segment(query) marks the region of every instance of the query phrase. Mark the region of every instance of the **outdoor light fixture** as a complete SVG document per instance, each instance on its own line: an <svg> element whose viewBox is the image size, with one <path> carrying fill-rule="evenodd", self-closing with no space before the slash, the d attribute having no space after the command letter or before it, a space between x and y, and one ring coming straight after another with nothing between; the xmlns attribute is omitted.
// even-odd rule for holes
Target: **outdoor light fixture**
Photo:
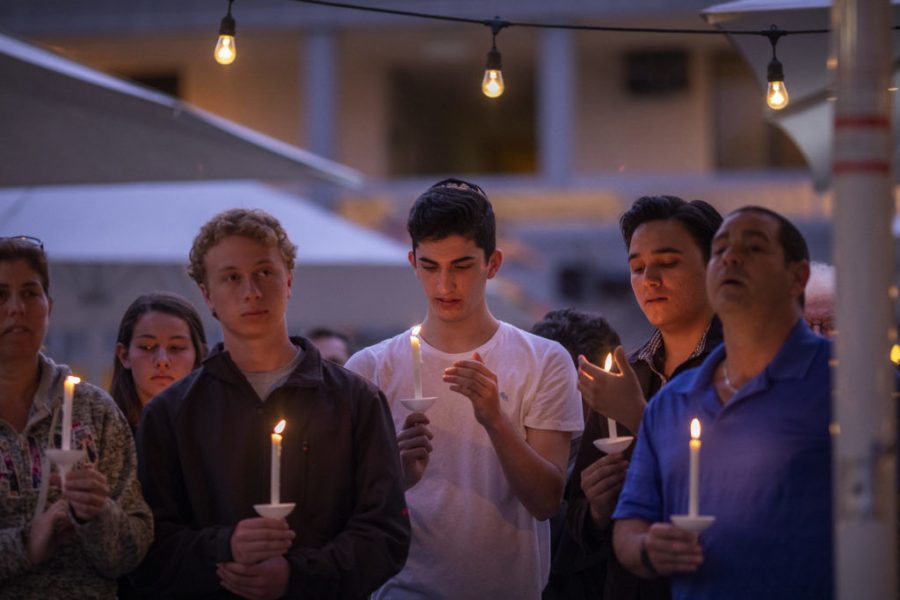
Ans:
<svg viewBox="0 0 900 600"><path fill-rule="evenodd" d="M489 98L497 98L503 94L505 89L502 72L502 64L501 55L496 46L496 35L509 24L496 18L490 22L492 33L492 49L488 52L484 76L482 82L482 93Z"/></svg>
<svg viewBox="0 0 900 600"><path fill-rule="evenodd" d="M780 110L787 106L789 102L789 96L784 81L784 75L782 63L776 58L776 45L779 38L785 34L774 25L772 25L767 35L772 46L772 58L768 66L767 77L768 82L766 99L768 106L774 110Z"/></svg>
<svg viewBox="0 0 900 600"><path fill-rule="evenodd" d="M235 43L236 23L231 14L231 6L234 0L229 0L228 9L227 13L221 20L218 39L215 47L214 54L215 59L219 64L226 65L233 63L236 58L236 47Z"/></svg>

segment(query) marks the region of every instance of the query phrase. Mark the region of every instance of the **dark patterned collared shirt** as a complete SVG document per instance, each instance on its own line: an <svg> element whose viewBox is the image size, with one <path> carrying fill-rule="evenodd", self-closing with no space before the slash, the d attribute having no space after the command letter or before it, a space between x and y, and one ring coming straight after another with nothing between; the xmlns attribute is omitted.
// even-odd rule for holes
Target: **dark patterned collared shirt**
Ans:
<svg viewBox="0 0 900 600"><path fill-rule="evenodd" d="M595 439L608 436L607 419L594 411L589 411L572 478L567 488L568 509L567 518L568 552L560 552L553 564L554 572L565 576L571 583L572 592L566 598L614 598L618 600L667 600L671 597L667 578L644 580L628 572L616 559L612 551L611 527L601 531L595 528L590 516L590 507L580 485L580 473L604 455L590 443ZM645 398L649 401L669 380L664 374L665 350L661 333L657 329L643 346L629 356L628 360L634 370ZM690 357L674 370L672 377L700 365L709 353L722 342L722 327L718 318L714 317L698 342ZM619 424L618 435L631 435L623 425ZM630 457L631 448L625 455Z"/></svg>
<svg viewBox="0 0 900 600"><path fill-rule="evenodd" d="M637 363L643 363L660 380L650 394L641 377L642 388L648 401L668 380L664 373L665 357L662 333L657 328L646 343L628 358L633 368L638 368ZM674 371L673 376L687 369L699 365L697 358L703 358L717 345L722 342L721 322L715 316L707 327L690 356Z"/></svg>

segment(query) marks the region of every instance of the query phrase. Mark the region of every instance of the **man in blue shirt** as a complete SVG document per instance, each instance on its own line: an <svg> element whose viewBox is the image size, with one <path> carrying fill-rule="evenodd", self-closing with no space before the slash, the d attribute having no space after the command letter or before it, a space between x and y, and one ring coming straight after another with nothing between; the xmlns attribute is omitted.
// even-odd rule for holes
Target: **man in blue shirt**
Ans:
<svg viewBox="0 0 900 600"><path fill-rule="evenodd" d="M724 344L712 352L700 367L676 377L648 404L623 491L615 513L614 548L622 564L643 577L671 575L673 597L697 599L786 598L832 598L832 578L829 341L813 334L802 319L803 292L809 275L808 249L801 235L791 223L771 210L745 206L727 217L714 238L707 274L707 293L723 324ZM698 512L717 518L700 537L671 525L670 515L688 513L688 487L690 423L696 416L702 423Z"/></svg>

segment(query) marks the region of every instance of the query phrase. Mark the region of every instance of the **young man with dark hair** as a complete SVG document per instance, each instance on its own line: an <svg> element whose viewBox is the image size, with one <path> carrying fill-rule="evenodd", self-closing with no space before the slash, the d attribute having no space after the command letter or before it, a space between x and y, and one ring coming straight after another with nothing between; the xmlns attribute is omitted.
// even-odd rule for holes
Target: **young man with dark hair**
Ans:
<svg viewBox="0 0 900 600"><path fill-rule="evenodd" d="M595 362L602 362L606 355L621 344L620 337L607 320L598 314L587 312L571 308L550 311L532 327L531 333L559 342L569 353L575 365L581 355Z"/></svg>
<svg viewBox="0 0 900 600"><path fill-rule="evenodd" d="M673 597L679 599L755 599L832 598L832 576L830 418L830 341L812 333L802 318L801 298L809 276L808 252L799 231L786 219L767 210L751 207L730 213L715 236L707 274L707 292L724 328L724 344L716 348L699 368L673 379L648 405L625 485L615 512L614 546L617 556L630 570L643 577L671 575ZM702 424L702 452L699 475L699 513L714 516L716 521L699 537L668 522L672 514L687 514L690 423L696 417Z"/></svg>
<svg viewBox="0 0 900 600"><path fill-rule="evenodd" d="M571 434L582 429L582 416L572 361L560 345L498 321L489 310L485 295L486 282L497 274L503 255L495 246L495 222L492 208L484 192L473 184L453 179L437 183L418 198L411 210L407 226L413 243L408 257L427 298L427 312L420 331L408 331L354 354L347 366L371 379L385 391L397 425L413 534L407 566L376 593L374 598L538 599L547 580L550 550L548 518L556 513L562 499ZM438 398L426 414L408 411L399 400L414 397L414 372L420 371L423 396ZM412 364L411 334L421 346L421 365Z"/></svg>
<svg viewBox="0 0 900 600"><path fill-rule="evenodd" d="M190 273L222 327L224 343L215 348L198 369L157 396L145 409L138 431L139 476L156 524L155 541L136 583L154 597L227 598L234 594L249 598L363 598L401 568L408 550L409 534L394 426L384 397L371 383L323 359L308 339L288 337L285 315L292 289L295 248L277 219L259 210L232 209L216 216L201 229L192 246ZM281 443L280 498L270 497L270 435L283 418L287 424ZM271 501L297 504L285 518L256 517L253 506Z"/></svg>
<svg viewBox="0 0 900 600"><path fill-rule="evenodd" d="M603 580L604 598L628 599L663 599L669 597L668 582L663 579L643 582L621 566L611 552L611 516L625 477L628 452L606 455L594 447L593 440L609 436L606 417L617 420L620 435L636 434L646 403L672 377L699 364L721 340L721 330L705 292L706 263L709 257L711 240L721 221L721 216L711 205L699 200L687 202L672 195L639 198L620 219L620 226L627 249L633 293L647 319L656 329L649 340L626 359L622 347L616 348L615 359L619 373L607 373L588 357L580 358L579 386L585 400L596 412L589 413L575 468L568 517L568 530L588 553L596 553L605 558L598 567L597 579Z"/></svg>

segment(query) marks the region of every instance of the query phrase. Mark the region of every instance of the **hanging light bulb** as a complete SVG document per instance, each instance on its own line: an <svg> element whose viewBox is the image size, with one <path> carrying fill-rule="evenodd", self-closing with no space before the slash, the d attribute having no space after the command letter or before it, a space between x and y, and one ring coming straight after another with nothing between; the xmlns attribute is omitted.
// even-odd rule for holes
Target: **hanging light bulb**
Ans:
<svg viewBox="0 0 900 600"><path fill-rule="evenodd" d="M501 67L501 55L494 45L488 54L486 66L482 83L482 92L489 98L496 98L502 95L505 89Z"/></svg>
<svg viewBox="0 0 900 600"><path fill-rule="evenodd" d="M766 99L768 106L774 110L780 110L786 107L789 102L789 96L784 81L784 75L782 63L777 58L775 53L777 41L785 33L772 25L767 35L772 46L772 58L768 66L767 73L767 82L768 80Z"/></svg>
<svg viewBox="0 0 900 600"><path fill-rule="evenodd" d="M228 11L220 23L219 34L214 53L215 60L220 64L224 65L228 65L234 62L237 53L235 41L236 25L235 19L231 16L231 7L233 0L229 0Z"/></svg>
<svg viewBox="0 0 900 600"><path fill-rule="evenodd" d="M768 82L766 99L768 106L774 110L780 110L787 106L789 102L789 96L784 81L784 77L782 64L774 57L768 66L768 74L767 78Z"/></svg>
<svg viewBox="0 0 900 600"><path fill-rule="evenodd" d="M498 17L488 23L491 27L492 31L492 49L488 52L484 75L482 81L482 91L485 96L489 98L497 98L504 93L505 87L502 72L502 62L501 55L496 46L496 35L509 24L501 20Z"/></svg>

